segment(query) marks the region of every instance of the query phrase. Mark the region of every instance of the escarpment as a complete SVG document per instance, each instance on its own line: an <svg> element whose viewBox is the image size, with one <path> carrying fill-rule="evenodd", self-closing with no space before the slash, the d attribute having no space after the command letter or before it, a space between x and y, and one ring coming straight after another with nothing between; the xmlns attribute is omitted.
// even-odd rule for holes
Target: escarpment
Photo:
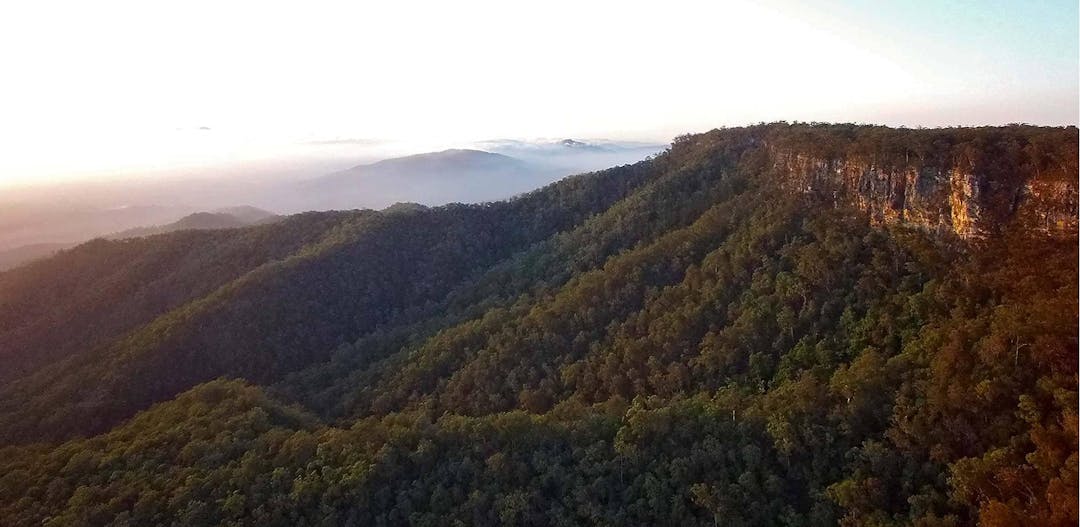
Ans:
<svg viewBox="0 0 1080 527"><path fill-rule="evenodd" d="M985 141L976 144L939 141L932 137L940 130L888 130L912 145L896 148L905 141L891 140L889 150L829 137L832 142L823 145L804 138L797 142L785 137L763 140L772 166L785 186L801 193L814 194L833 204L853 206L866 212L876 224L900 223L967 240L976 240L996 235L1013 227L1033 236L1068 238L1077 236L1078 179L1075 128L1054 129L1034 138L1009 133L1011 127L989 129L1002 135L996 142L985 142L986 130L977 138ZM1054 140L1048 148L1046 134Z"/></svg>

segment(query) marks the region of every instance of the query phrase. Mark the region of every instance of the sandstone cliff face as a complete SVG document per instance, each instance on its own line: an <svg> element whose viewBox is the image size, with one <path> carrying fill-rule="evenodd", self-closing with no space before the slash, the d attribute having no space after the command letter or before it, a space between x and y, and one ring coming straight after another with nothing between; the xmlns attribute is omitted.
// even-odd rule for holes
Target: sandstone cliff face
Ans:
<svg viewBox="0 0 1080 527"><path fill-rule="evenodd" d="M963 164L951 166L921 166L915 163L905 166L882 166L871 160L855 158L825 159L797 152L770 149L770 158L786 184L801 192L817 194L837 204L851 205L867 212L875 223L901 223L964 239L980 239L1000 232L1008 226L1017 223L1035 235L1055 237L1074 237L1077 233L1077 175L1050 171L1035 177L1018 176L1019 170L1011 177L991 177Z"/></svg>

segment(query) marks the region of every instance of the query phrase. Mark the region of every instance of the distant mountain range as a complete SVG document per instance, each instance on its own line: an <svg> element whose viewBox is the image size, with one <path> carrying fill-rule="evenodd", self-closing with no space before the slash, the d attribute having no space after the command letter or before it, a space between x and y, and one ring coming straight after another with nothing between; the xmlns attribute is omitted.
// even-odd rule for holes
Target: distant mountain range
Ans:
<svg viewBox="0 0 1080 527"><path fill-rule="evenodd" d="M382 208L394 202L414 202L426 205L437 205L453 202L479 202L505 198L536 188L556 177L557 171L502 154L470 149L450 149L442 151L405 156L357 166L299 184L298 189L312 204L313 209L333 209Z"/></svg>
<svg viewBox="0 0 1080 527"><path fill-rule="evenodd" d="M593 140L586 141L569 138L554 140L535 140L497 139L481 141L476 144L476 148L487 151L502 153L512 155L524 152L538 152L561 153L588 151L597 152L613 152L648 151L658 152L666 148L667 144L646 142Z"/></svg>
<svg viewBox="0 0 1080 527"><path fill-rule="evenodd" d="M185 215L199 210L184 206L153 203L124 203L119 195L117 200L124 204L81 203L66 197L59 198L48 196L18 201L5 192L0 203L0 251L22 246L49 243L73 243L139 226L154 225L171 222Z"/></svg>
<svg viewBox="0 0 1080 527"><path fill-rule="evenodd" d="M111 239L121 239L154 235L183 230L211 230L242 227L256 224L269 223L281 217L271 212L249 206L240 206L221 209L211 212L199 212L188 215L172 223L154 226L133 228L110 235L105 237Z"/></svg>
<svg viewBox="0 0 1080 527"><path fill-rule="evenodd" d="M568 175L636 162L663 149L663 145L645 143L587 142L571 139L551 141L492 140L476 143L477 149L452 149L388 159L355 167L301 183L297 191L299 198L308 205L302 208L314 210L368 208L382 208L392 203L408 201L433 206L456 202L473 203L503 199L538 188Z"/></svg>
<svg viewBox="0 0 1080 527"><path fill-rule="evenodd" d="M503 139L478 142L470 147L396 157L359 165L326 174L322 164L293 163L297 175L268 177L224 171L219 175L188 179L145 179L76 183L24 195L6 194L0 206L0 271L97 237L122 238L190 229L219 229L254 224L267 219L268 209L284 213L324 210L383 209L397 202L433 206L451 203L474 203L504 199L530 191L567 176L637 162L664 149L660 144L568 139L530 141ZM223 207L233 203L252 203L250 209ZM287 171L289 162L282 162L276 171Z"/></svg>
<svg viewBox="0 0 1080 527"><path fill-rule="evenodd" d="M63 249L73 247L74 243L38 243L19 246L7 249L0 250L0 272L28 262L48 257Z"/></svg>
<svg viewBox="0 0 1080 527"><path fill-rule="evenodd" d="M190 214L172 223L128 229L104 236L104 238L116 240L148 236L184 230L213 230L242 227L276 221L280 216L268 211L249 206L239 206L220 209L210 212L198 212ZM60 251L78 245L78 241L28 244L0 250L0 272L32 261L51 256Z"/></svg>

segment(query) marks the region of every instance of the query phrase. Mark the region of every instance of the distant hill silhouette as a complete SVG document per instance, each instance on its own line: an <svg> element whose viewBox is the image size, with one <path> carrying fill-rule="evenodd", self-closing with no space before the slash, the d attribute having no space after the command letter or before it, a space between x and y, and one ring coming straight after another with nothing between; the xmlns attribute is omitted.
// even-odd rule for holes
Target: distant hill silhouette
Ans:
<svg viewBox="0 0 1080 527"><path fill-rule="evenodd" d="M478 202L505 198L536 188L551 179L554 171L505 155L470 149L452 149L388 159L369 164L361 165L302 183L299 191L307 193L317 209L383 208L395 202L413 202L425 205L437 205L454 202Z"/></svg>
<svg viewBox="0 0 1080 527"><path fill-rule="evenodd" d="M235 228L272 221L279 217L273 213L249 206L233 207L212 212L199 212L188 215L175 222L163 225L133 228L110 235L105 238L120 239L147 236L183 230L207 230Z"/></svg>
<svg viewBox="0 0 1080 527"><path fill-rule="evenodd" d="M50 256L61 250L76 245L73 243L36 243L0 250L0 272L28 262L36 260Z"/></svg>

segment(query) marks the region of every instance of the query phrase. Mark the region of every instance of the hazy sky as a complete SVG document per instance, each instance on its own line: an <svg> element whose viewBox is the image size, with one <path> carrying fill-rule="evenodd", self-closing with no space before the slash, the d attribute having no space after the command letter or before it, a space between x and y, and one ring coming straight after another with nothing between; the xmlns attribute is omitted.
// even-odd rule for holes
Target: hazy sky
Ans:
<svg viewBox="0 0 1080 527"><path fill-rule="evenodd" d="M684 2L680 1L408 2L72 1L35 1L3 2L0 15L0 183L114 169L258 157L306 141L340 138L389 138L431 145L497 137L597 137L666 140L679 133L770 120L858 121L912 126L1009 123L1076 124L1078 115L1078 17L1076 0L856 1Z"/></svg>

